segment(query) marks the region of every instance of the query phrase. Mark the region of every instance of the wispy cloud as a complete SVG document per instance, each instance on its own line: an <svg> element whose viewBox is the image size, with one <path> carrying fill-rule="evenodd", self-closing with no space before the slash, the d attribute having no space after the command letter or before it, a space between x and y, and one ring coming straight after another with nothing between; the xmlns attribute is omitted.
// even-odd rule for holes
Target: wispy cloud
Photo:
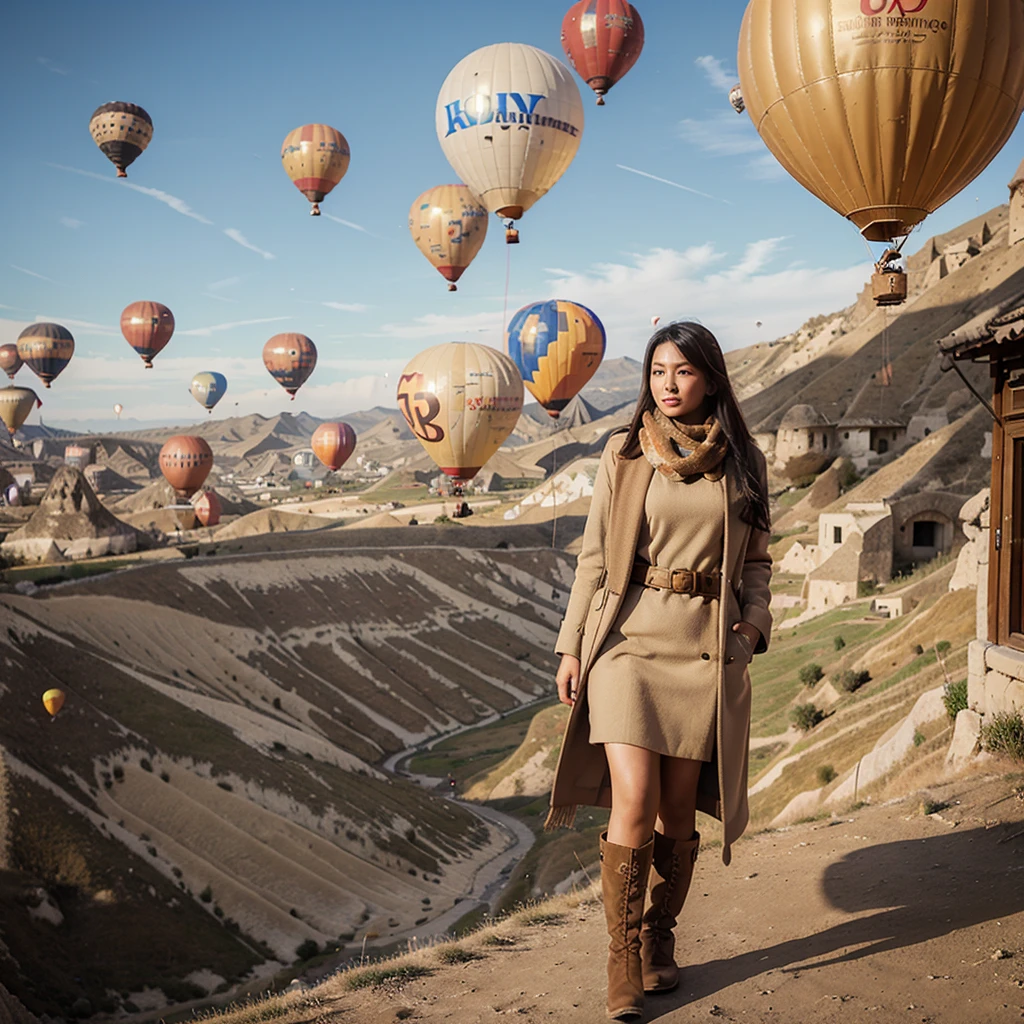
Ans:
<svg viewBox="0 0 1024 1024"><path fill-rule="evenodd" d="M499 341L497 347L501 347L503 335L502 315L500 309L495 311L470 314L428 314L416 318L410 323L388 323L381 325L379 331L366 334L365 337L384 337L407 340L435 337L481 341L481 335L490 335Z"/></svg>
<svg viewBox="0 0 1024 1024"><path fill-rule="evenodd" d="M62 216L58 219L60 224L70 229L77 229L83 226L85 222L73 217Z"/></svg>
<svg viewBox="0 0 1024 1024"><path fill-rule="evenodd" d="M363 226L328 213L322 214L329 219L353 230L367 234L373 237L379 237Z"/></svg>
<svg viewBox="0 0 1024 1024"><path fill-rule="evenodd" d="M718 201L732 205L726 200L720 200L713 196L685 185L625 165L616 164L616 167L625 171L639 175L657 182L666 184L676 188L714 201Z"/></svg>
<svg viewBox="0 0 1024 1024"><path fill-rule="evenodd" d="M727 70L720 59L709 55L697 57L694 63L703 70L709 82L714 88L728 93L739 78L737 73L731 70Z"/></svg>
<svg viewBox="0 0 1024 1024"><path fill-rule="evenodd" d="M763 151L763 144L749 119L737 117L734 112L723 112L711 118L705 119L685 119L680 122L679 127L680 134L684 140L704 152L719 156L734 156Z"/></svg>
<svg viewBox="0 0 1024 1024"><path fill-rule="evenodd" d="M237 275L213 282L207 286L207 290L213 292L239 284L243 279L241 275Z"/></svg>
<svg viewBox="0 0 1024 1024"><path fill-rule="evenodd" d="M223 323L206 327L195 328L177 333L186 336L199 336L206 337L218 332L227 331L242 327L262 324L283 321L290 318L285 316L280 317L260 318Z"/></svg>
<svg viewBox="0 0 1024 1024"><path fill-rule="evenodd" d="M321 305L336 310L346 312L362 312L368 310L369 306L359 303L345 303L329 301L324 301Z"/></svg>
<svg viewBox="0 0 1024 1024"><path fill-rule="evenodd" d="M12 264L8 264L11 268L24 274L50 283L54 283L52 279L36 272L20 266Z"/></svg>
<svg viewBox="0 0 1024 1024"><path fill-rule="evenodd" d="M768 181L785 180L789 174L771 153L766 153L751 161L747 166L747 177L755 180Z"/></svg>
<svg viewBox="0 0 1024 1024"><path fill-rule="evenodd" d="M240 230L233 228L226 228L223 233L238 244L247 249L256 253L266 260L271 260L275 259L274 254L260 248L249 241Z"/></svg>
<svg viewBox="0 0 1024 1024"><path fill-rule="evenodd" d="M36 56L37 62L52 73L63 76L68 76L70 71L55 64L50 58L42 56Z"/></svg>
<svg viewBox="0 0 1024 1024"><path fill-rule="evenodd" d="M200 294L206 297L214 299L219 301L233 304L237 304L239 300L215 292L207 291L200 292Z"/></svg>
<svg viewBox="0 0 1024 1024"><path fill-rule="evenodd" d="M35 315L35 322L52 322L57 323L86 335L120 336L120 331L114 329L108 324L100 324L80 319L48 314Z"/></svg>
<svg viewBox="0 0 1024 1024"><path fill-rule="evenodd" d="M207 225L212 225L212 221L193 210L185 200L159 189L150 187L85 170L55 163L46 164L56 169L112 184L116 184L142 194L147 195L165 204L175 211L185 216Z"/></svg>

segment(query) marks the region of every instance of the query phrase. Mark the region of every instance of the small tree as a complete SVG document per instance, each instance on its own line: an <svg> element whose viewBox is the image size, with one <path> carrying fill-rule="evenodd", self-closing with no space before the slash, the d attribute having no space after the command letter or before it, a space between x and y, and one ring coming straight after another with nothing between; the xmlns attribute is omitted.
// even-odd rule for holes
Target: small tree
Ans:
<svg viewBox="0 0 1024 1024"><path fill-rule="evenodd" d="M830 764L819 766L817 770L817 779L820 786L825 786L832 782L838 776L835 768Z"/></svg>
<svg viewBox="0 0 1024 1024"><path fill-rule="evenodd" d="M951 719L955 719L960 710L968 709L968 685L967 678L954 683L948 683L944 686L943 701L947 714Z"/></svg>
<svg viewBox="0 0 1024 1024"><path fill-rule="evenodd" d="M824 713L812 703L798 704L791 712L791 720L796 727L804 732L811 731L824 717Z"/></svg>
<svg viewBox="0 0 1024 1024"><path fill-rule="evenodd" d="M866 670L855 671L851 669L846 669L833 675L830 680L844 691L850 693L854 692L871 679L870 673Z"/></svg>
<svg viewBox="0 0 1024 1024"><path fill-rule="evenodd" d="M298 961L306 961L317 955L320 951L320 947L316 941L312 939L305 939L296 949L296 957Z"/></svg>
<svg viewBox="0 0 1024 1024"><path fill-rule="evenodd" d="M840 635L835 635L833 642L834 650L837 651L842 650L846 646L844 638Z"/></svg>
<svg viewBox="0 0 1024 1024"><path fill-rule="evenodd" d="M811 663L802 667L799 672L799 677L802 684L808 687L812 687L824 677L824 672L821 666L815 663Z"/></svg>

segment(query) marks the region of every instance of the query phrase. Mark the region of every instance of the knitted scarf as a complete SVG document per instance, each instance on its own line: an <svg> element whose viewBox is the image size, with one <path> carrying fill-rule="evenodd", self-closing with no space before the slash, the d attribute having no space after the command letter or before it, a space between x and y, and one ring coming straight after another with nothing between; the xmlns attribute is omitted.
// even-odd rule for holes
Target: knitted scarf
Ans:
<svg viewBox="0 0 1024 1024"><path fill-rule="evenodd" d="M656 470L671 479L685 481L704 475L708 480L719 480L725 471L721 464L728 450L728 442L719 423L711 417L703 424L691 425L679 422L664 415L659 409L643 414L643 425L638 434L643 454Z"/></svg>

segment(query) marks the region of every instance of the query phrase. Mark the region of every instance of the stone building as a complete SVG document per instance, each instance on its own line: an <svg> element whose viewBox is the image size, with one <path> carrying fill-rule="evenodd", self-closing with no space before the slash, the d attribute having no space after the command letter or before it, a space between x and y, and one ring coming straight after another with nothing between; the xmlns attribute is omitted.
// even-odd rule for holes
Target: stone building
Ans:
<svg viewBox="0 0 1024 1024"><path fill-rule="evenodd" d="M810 404L798 404L790 408L779 423L774 448L776 465L783 468L789 464L799 464L801 473L812 473L820 471L836 453L836 440L835 425Z"/></svg>
<svg viewBox="0 0 1024 1024"><path fill-rule="evenodd" d="M1024 161L1022 161L1009 184L1010 195L1009 228L1008 244L1011 246L1024 240Z"/></svg>
<svg viewBox="0 0 1024 1024"><path fill-rule="evenodd" d="M855 415L842 418L836 429L839 452L850 457L858 469L863 469L873 455L883 455L895 449L907 435L907 424L895 417L862 415Z"/></svg>

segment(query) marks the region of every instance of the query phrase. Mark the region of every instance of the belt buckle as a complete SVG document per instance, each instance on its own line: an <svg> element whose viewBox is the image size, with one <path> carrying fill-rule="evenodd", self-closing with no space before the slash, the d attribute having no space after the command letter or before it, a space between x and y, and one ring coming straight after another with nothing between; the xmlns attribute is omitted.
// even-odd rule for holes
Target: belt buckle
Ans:
<svg viewBox="0 0 1024 1024"><path fill-rule="evenodd" d="M689 570L683 569L672 569L670 572L670 586L672 591L676 593L687 593L692 592L692 579L693 575ZM691 586L686 586L689 581Z"/></svg>

